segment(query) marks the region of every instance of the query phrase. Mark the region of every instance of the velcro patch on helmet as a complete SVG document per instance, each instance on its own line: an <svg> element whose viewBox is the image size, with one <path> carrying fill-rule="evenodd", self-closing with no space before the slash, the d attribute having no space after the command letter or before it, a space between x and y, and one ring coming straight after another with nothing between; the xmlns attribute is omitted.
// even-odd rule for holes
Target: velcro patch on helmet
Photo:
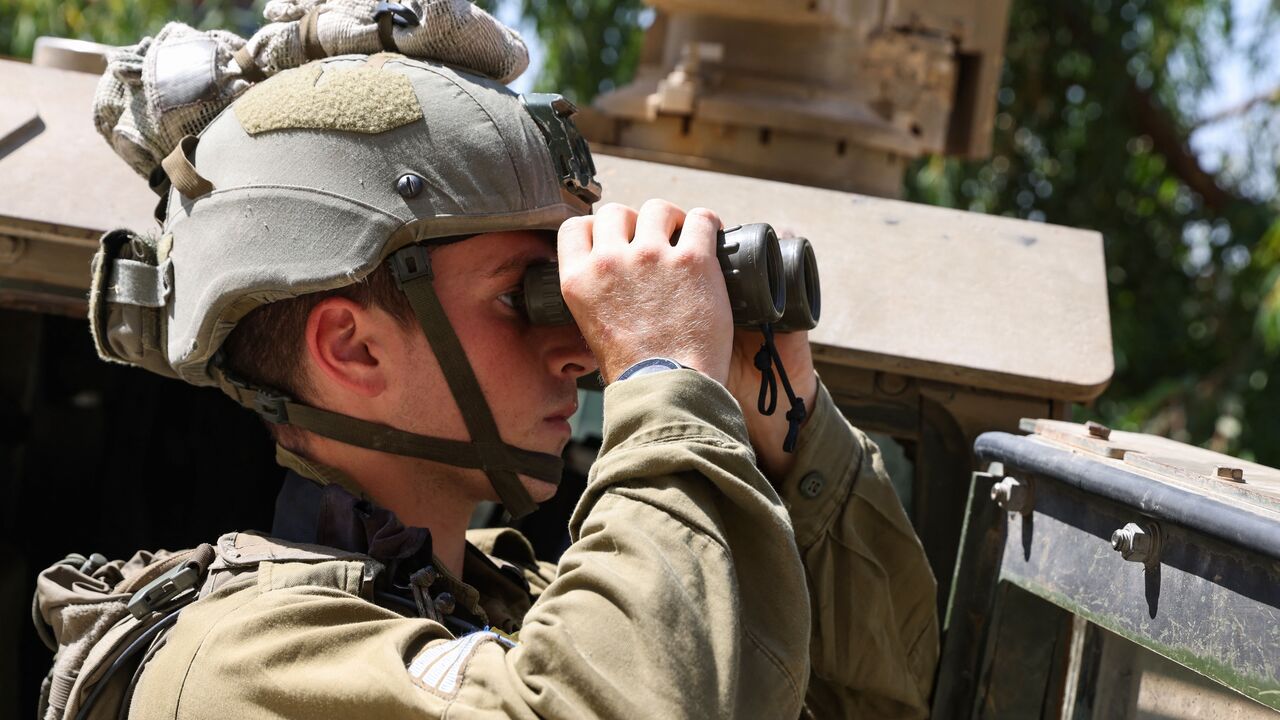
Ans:
<svg viewBox="0 0 1280 720"><path fill-rule="evenodd" d="M320 129L376 134L397 128L422 118L422 111L409 78L399 73L367 66L326 69L320 64L315 63L296 70L285 72L251 89L232 106L245 131L251 135L282 129Z"/></svg>

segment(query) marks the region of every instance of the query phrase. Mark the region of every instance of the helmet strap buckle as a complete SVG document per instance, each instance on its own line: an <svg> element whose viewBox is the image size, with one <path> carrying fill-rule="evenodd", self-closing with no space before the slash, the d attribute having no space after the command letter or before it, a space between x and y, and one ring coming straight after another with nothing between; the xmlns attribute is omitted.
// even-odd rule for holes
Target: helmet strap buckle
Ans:
<svg viewBox="0 0 1280 720"><path fill-rule="evenodd" d="M409 282L425 277L430 280L434 280L428 249L422 245L414 244L401 249L391 255L391 269L398 285L402 289Z"/></svg>
<svg viewBox="0 0 1280 720"><path fill-rule="evenodd" d="M273 424L289 424L287 405L290 399L282 395L258 389L253 399L254 409L264 420Z"/></svg>

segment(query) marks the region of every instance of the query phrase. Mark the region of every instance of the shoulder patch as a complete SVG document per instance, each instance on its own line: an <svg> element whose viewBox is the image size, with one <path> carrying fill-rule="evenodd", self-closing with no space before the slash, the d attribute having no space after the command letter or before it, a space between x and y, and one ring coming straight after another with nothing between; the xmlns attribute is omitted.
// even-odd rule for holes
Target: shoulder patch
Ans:
<svg viewBox="0 0 1280 720"><path fill-rule="evenodd" d="M446 699L451 699L456 695L462 681L467 665L479 646L484 642L499 641L499 635L490 631L478 631L450 641L433 643L422 649L409 664L407 669L414 683L423 688Z"/></svg>

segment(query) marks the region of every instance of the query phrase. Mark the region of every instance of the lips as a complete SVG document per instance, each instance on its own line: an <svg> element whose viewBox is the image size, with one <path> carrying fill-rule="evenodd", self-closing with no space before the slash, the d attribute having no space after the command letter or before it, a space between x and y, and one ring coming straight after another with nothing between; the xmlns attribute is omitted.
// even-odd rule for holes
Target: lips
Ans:
<svg viewBox="0 0 1280 720"><path fill-rule="evenodd" d="M567 421L576 411L578 406L576 400L574 402L564 406L543 419L549 421Z"/></svg>

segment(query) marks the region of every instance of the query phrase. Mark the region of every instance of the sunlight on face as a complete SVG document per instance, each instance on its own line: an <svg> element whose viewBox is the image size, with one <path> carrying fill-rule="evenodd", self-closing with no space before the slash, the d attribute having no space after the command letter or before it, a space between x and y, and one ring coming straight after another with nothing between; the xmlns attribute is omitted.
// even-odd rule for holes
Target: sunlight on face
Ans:
<svg viewBox="0 0 1280 720"><path fill-rule="evenodd" d="M432 249L436 291L468 358L504 441L519 448L559 455L570 437L569 418L577 408L576 379L595 370L595 362L575 326L537 326L529 324L513 298L529 265L555 260L554 237L548 232L514 231L485 234ZM465 424L434 355L420 331L405 334L406 373L400 399L407 430L457 440L468 440ZM461 471L480 496L493 500L492 491L480 471ZM545 500L554 494L554 485L526 478L522 480L536 500Z"/></svg>

